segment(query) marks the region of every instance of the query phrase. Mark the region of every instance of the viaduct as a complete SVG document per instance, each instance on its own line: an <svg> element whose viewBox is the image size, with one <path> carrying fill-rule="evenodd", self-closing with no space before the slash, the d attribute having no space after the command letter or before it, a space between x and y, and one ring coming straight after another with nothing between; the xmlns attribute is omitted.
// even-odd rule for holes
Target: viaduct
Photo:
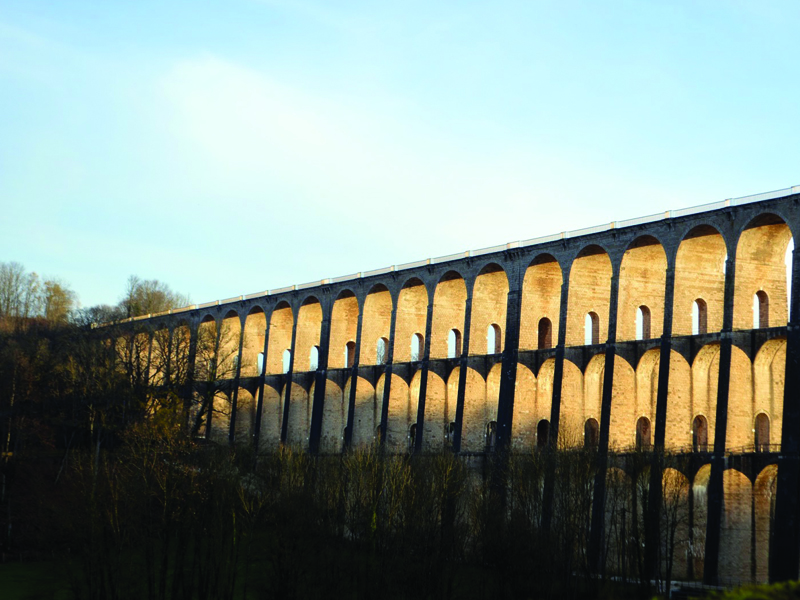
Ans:
<svg viewBox="0 0 800 600"><path fill-rule="evenodd" d="M132 318L130 325L152 381L165 380L181 351L186 355L191 386L214 381L213 409L202 417L201 436L222 442L253 441L258 447L301 446L314 453L338 453L351 446L378 442L393 452L435 452L446 448L468 457L571 446L595 447L598 463L591 518L590 557L602 548L606 475L634 448L654 456L685 455L690 466L673 474L688 481L689 549L679 569L710 584L731 579L797 580L800 550L800 254L790 251L794 231L800 231L800 186L514 243ZM649 492L658 501L667 464L653 459ZM552 495L552 477L544 494Z"/></svg>

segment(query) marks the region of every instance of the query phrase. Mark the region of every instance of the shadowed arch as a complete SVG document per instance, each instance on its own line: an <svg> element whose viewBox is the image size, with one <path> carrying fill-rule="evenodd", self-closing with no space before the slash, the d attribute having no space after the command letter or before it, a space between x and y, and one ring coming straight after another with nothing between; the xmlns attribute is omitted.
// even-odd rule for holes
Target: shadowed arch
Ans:
<svg viewBox="0 0 800 600"><path fill-rule="evenodd" d="M786 325L788 320L787 307L787 277L785 259L787 247L792 239L791 229L781 217L771 213L764 213L753 219L748 223L740 234L736 248L736 267L733 324L734 329L754 329L753 316L753 296L760 294L764 300L769 299L768 319L764 322L755 324L755 327L780 326Z"/></svg>
<svg viewBox="0 0 800 600"><path fill-rule="evenodd" d="M266 370L268 374L279 374L283 372L283 356L285 351L291 348L294 319L292 308L286 301L281 301L274 308L271 315L268 336L269 334L267 364Z"/></svg>
<svg viewBox="0 0 800 600"><path fill-rule="evenodd" d="M355 357L355 346L359 314L359 304L356 296L350 289L344 289L337 297L333 304L331 312L330 339L329 343L328 368L332 369L350 367ZM348 343L352 345L348 351Z"/></svg>
<svg viewBox="0 0 800 600"><path fill-rule="evenodd" d="M464 330L466 301L467 293L465 279L457 272L452 270L445 273L438 282L434 292L431 337L429 341L431 358L447 358L447 343L449 331L453 329Z"/></svg>
<svg viewBox="0 0 800 600"><path fill-rule="evenodd" d="M391 319L393 304L391 293L384 284L375 284L369 291L364 302L364 308L362 322L362 336L360 354L360 364L383 364L387 358L388 350L388 345L384 344L383 360L379 360L378 353L379 340L383 339L388 341L390 337Z"/></svg>
<svg viewBox="0 0 800 600"><path fill-rule="evenodd" d="M599 342L604 342L608 333L608 322L612 269L611 261L607 252L599 245L591 245L584 248L576 257L570 269L566 345L583 345L585 340L585 317L590 312L598 315L598 324Z"/></svg>
<svg viewBox="0 0 800 600"><path fill-rule="evenodd" d="M473 355L493 354L497 352L502 352L506 325L507 298L509 287L507 275L501 266L495 263L489 263L482 268L475 280L473 288L470 330L469 353ZM494 347L489 348L487 331L491 327L492 333L491 337L495 343Z"/></svg>
<svg viewBox="0 0 800 600"><path fill-rule="evenodd" d="M692 318L693 304L699 299L705 304L705 320L707 332L721 331L722 324L725 276L725 260L728 253L725 239L717 229L709 225L698 225L690 230L683 238L678 248L675 265L675 280L673 310L673 335L689 335L693 333Z"/></svg>
<svg viewBox="0 0 800 600"><path fill-rule="evenodd" d="M667 258L662 245L656 238L650 235L644 235L635 239L628 247L623 256L620 269L618 310L617 315L617 335L620 340L637 340L636 321L637 310L646 306L648 321L648 334L644 339L661 336L664 313L664 297L666 280Z"/></svg>
<svg viewBox="0 0 800 600"><path fill-rule="evenodd" d="M411 348L410 347L412 336L416 334L425 335L428 300L428 292L426 287L420 279L415 277L407 280L401 289L398 296L395 338L393 342L394 352L394 362L406 362L410 361Z"/></svg>

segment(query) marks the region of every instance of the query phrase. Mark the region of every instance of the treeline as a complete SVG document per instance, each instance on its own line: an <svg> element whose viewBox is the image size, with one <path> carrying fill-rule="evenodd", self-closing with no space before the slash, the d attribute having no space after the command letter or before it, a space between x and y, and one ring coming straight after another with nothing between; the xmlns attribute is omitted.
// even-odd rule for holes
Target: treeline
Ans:
<svg viewBox="0 0 800 600"><path fill-rule="evenodd" d="M378 446L347 451L339 456L314 456L292 448L260 453L248 445L214 444L202 438L203 416L213 409L219 372L227 361L213 340L196 339L197 366L190 368L188 340L155 334L152 341L129 324L91 327L96 317L113 314L100 308L79 318L8 317L0 331L0 552L57 559L64 567L62 576L76 598L230 599L261 598L590 598L653 594L643 555L649 496L648 453L633 457L632 478L612 469L607 479L606 534L600 563L591 564L588 554L590 522L597 458L591 449L576 448L479 457L388 455ZM681 556L687 526L685 483L664 481L659 515L661 536L658 577L673 578L673 558ZM158 294L136 292L142 282L134 282L114 312L120 318L140 310L158 312Z"/></svg>

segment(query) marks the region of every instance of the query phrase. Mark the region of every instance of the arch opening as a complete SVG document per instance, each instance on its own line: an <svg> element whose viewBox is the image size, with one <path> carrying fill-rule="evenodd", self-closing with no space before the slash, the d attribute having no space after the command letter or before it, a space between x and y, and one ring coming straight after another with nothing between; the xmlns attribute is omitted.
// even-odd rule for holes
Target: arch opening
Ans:
<svg viewBox="0 0 800 600"><path fill-rule="evenodd" d="M537 345L538 349L546 349L552 347L552 323L549 318L543 317L539 320L538 327L538 343Z"/></svg>
<svg viewBox="0 0 800 600"><path fill-rule="evenodd" d="M461 355L462 351L462 337L461 332L455 328L448 333L448 339L447 358L455 358Z"/></svg>
<svg viewBox="0 0 800 600"><path fill-rule="evenodd" d="M647 340L651 338L651 314L650 310L647 306L643 305L638 307L636 315L636 340Z"/></svg>
<svg viewBox="0 0 800 600"><path fill-rule="evenodd" d="M702 415L696 415L693 421L692 430L692 443L694 452L708 452L708 424L706 418Z"/></svg>
<svg viewBox="0 0 800 600"><path fill-rule="evenodd" d="M587 313L585 318L584 335L585 339L584 340L585 345L594 345L599 343L599 316L594 312Z"/></svg>
<svg viewBox="0 0 800 600"><path fill-rule="evenodd" d="M765 413L761 412L755 417L754 438L755 452L770 452L770 422L769 418Z"/></svg>
<svg viewBox="0 0 800 600"><path fill-rule="evenodd" d="M418 333L415 333L412 335L411 342L410 359L412 362L421 360L423 356L424 342L424 338L422 334Z"/></svg>
<svg viewBox="0 0 800 600"><path fill-rule="evenodd" d="M649 418L645 417L640 417L637 422L636 427L636 450L649 450L651 447L651 426Z"/></svg>

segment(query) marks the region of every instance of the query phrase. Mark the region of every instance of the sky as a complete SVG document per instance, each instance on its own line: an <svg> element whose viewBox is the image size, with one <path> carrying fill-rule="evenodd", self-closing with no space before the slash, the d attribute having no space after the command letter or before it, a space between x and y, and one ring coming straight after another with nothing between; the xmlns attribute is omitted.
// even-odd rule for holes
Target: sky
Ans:
<svg viewBox="0 0 800 600"><path fill-rule="evenodd" d="M800 184L800 3L775 1L554 1L362 2L261 0L124 2L0 0L0 262L16 261L45 277L59 277L77 292L82 306L117 303L130 275L160 280L199 303L681 208Z"/></svg>

